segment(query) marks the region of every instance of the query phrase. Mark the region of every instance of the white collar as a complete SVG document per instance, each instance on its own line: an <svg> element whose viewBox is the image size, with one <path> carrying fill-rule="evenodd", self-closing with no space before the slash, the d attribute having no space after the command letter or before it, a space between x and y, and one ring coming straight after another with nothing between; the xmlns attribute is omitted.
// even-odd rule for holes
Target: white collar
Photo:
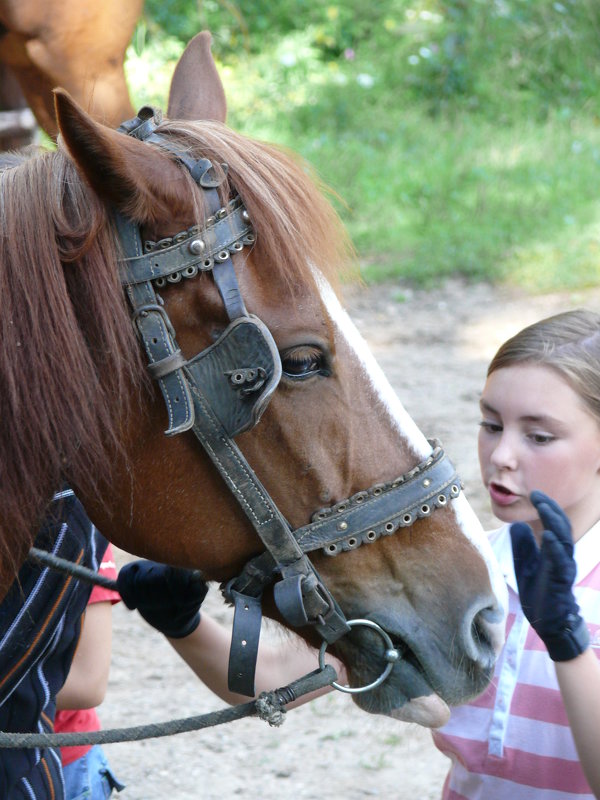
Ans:
<svg viewBox="0 0 600 800"><path fill-rule="evenodd" d="M600 521L597 521L575 544L575 559L577 566L577 571L576 584L588 576L591 571L595 568L600 561Z"/></svg>

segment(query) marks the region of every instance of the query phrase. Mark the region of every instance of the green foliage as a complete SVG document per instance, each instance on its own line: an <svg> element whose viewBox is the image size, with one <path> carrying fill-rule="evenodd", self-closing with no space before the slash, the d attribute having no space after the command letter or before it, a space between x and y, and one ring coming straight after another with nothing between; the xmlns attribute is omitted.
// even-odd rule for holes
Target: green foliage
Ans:
<svg viewBox="0 0 600 800"><path fill-rule="evenodd" d="M201 28L210 29L229 101L229 124L249 134L290 146L305 156L338 194L337 207L353 236L367 280L398 278L426 284L457 273L477 279L513 281L536 289L583 286L600 280L597 187L600 183L600 147L597 111L600 99L600 5L588 0L386 0L332 2L326 0L147 0L146 13L128 54L128 74L137 100L163 104L173 66L185 42Z"/></svg>
<svg viewBox="0 0 600 800"><path fill-rule="evenodd" d="M572 0L555 2L529 0L453 0L438 3L435 24L416 32L411 63L415 68L409 79L416 94L429 99L433 110L438 110L456 99L464 99L468 108L480 108L495 115L505 113L507 106L515 104L535 113L543 113L555 107L582 103L597 95L600 72L600 42L598 38L600 23L600 6L591 2Z"/></svg>

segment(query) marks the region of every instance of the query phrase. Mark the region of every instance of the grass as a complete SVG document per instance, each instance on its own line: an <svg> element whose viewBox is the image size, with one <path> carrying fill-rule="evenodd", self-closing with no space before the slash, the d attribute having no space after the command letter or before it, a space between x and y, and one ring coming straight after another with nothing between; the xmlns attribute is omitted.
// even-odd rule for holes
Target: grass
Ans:
<svg viewBox="0 0 600 800"><path fill-rule="evenodd" d="M366 281L392 280L426 286L458 274L473 280L514 283L531 290L578 289L600 282L600 220L597 188L600 184L600 135L596 102L599 98L597 11L588 3L506 0L501 3L377 0L369 17L357 1L342 5L300 4L308 22L293 27L288 13L285 32L265 34L272 25L260 4L261 40L245 32L253 47L224 48L226 33L218 35L215 47L230 106L229 123L247 134L289 146L304 156L339 197L333 201L352 235ZM139 102L164 103L172 67L182 45L180 40L162 34L148 47L140 40L129 49L128 64L130 83ZM146 89L146 75L153 74L151 90Z"/></svg>

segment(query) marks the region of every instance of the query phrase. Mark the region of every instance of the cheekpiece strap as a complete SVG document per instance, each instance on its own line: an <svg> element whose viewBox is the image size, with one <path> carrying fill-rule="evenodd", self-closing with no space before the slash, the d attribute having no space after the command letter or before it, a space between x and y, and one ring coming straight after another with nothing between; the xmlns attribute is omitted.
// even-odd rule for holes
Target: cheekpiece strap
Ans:
<svg viewBox="0 0 600 800"><path fill-rule="evenodd" d="M192 428L194 421L194 404L182 363L179 359L180 351L175 341L175 335L170 322L162 307L150 281L128 285L126 290L133 312L134 320L149 361L149 368L157 380L164 398L169 424L165 434L175 435ZM141 254L142 244L138 226L119 213L115 213L114 218L125 257L137 257ZM165 365L168 365L169 371L165 374Z"/></svg>
<svg viewBox="0 0 600 800"><path fill-rule="evenodd" d="M196 413L193 428L194 432L248 518L264 545L278 565L282 580L301 574L308 580L303 586L304 602L308 611L308 620L329 643L333 642L349 630L343 614L320 580L313 566L296 541L289 525L235 443L225 432L222 425L197 383L191 387L194 397Z"/></svg>

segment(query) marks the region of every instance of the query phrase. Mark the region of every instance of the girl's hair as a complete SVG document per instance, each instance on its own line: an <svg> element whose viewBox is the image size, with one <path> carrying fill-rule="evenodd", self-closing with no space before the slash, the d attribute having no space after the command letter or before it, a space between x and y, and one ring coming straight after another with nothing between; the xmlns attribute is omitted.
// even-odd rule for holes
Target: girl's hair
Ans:
<svg viewBox="0 0 600 800"><path fill-rule="evenodd" d="M499 349L488 367L487 376L499 369L525 363L547 366L560 375L579 396L600 424L600 314L584 309L578 309L559 314L539 321L525 328L504 343Z"/></svg>

